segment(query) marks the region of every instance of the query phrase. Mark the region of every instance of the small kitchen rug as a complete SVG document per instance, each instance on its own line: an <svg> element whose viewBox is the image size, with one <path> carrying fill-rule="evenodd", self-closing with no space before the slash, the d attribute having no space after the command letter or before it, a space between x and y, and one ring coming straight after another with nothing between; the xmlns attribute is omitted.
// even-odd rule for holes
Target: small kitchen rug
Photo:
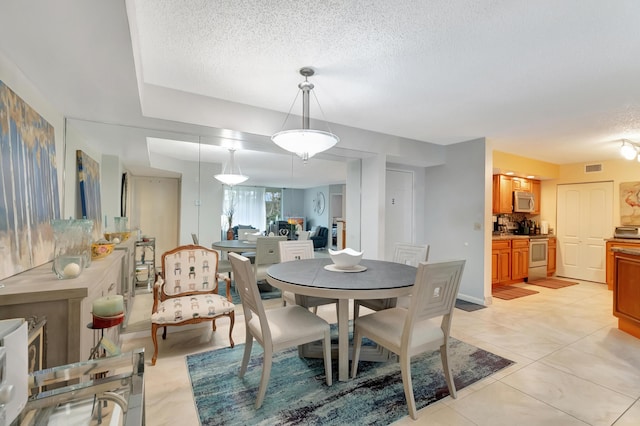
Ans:
<svg viewBox="0 0 640 426"><path fill-rule="evenodd" d="M519 287L511 286L499 286L492 289L492 296L498 298L505 300L509 300L527 296L539 293L538 291L531 290Z"/></svg>
<svg viewBox="0 0 640 426"><path fill-rule="evenodd" d="M455 306L455 307L464 311L470 312L485 308L485 306L466 301L460 299L456 299Z"/></svg>
<svg viewBox="0 0 640 426"><path fill-rule="evenodd" d="M572 282L558 279L550 278L545 279L529 281L528 284L536 285L539 286L553 289L557 289L566 287L579 284L576 282Z"/></svg>

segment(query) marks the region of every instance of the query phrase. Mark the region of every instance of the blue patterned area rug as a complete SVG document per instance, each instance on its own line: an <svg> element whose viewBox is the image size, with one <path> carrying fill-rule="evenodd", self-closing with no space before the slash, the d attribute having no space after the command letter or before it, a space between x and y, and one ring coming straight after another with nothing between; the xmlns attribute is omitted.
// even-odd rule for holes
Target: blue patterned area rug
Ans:
<svg viewBox="0 0 640 426"><path fill-rule="evenodd" d="M279 298L281 297L281 291L278 289L269 285L265 283L263 284L259 284L260 295L262 300L267 300ZM232 302L237 305L241 304L241 299L234 282L232 282L231 291ZM218 289L218 294L226 297L226 287L223 282L220 282Z"/></svg>
<svg viewBox="0 0 640 426"><path fill-rule="evenodd" d="M187 356L186 360L200 421L202 426L223 425L345 425L349 424L370 425L387 425L408 415L399 365L393 361L384 363L360 362L357 377L347 382L337 382L337 362L333 364L333 386L326 386L322 359L299 358L296 347L274 354L270 380L262 407L256 411L254 407L262 369L262 348L255 342L252 349L253 354L244 378L237 377L245 344ZM452 338L450 348L450 360L456 386L459 390L512 364L509 360ZM449 395L443 374L439 351L413 357L412 374L416 403L418 410Z"/></svg>

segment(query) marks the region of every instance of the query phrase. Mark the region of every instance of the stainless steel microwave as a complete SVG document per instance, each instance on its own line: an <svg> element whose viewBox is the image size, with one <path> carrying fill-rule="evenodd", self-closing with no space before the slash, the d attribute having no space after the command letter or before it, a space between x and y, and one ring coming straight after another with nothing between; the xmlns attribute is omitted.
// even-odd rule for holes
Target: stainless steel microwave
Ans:
<svg viewBox="0 0 640 426"><path fill-rule="evenodd" d="M513 212L529 213L533 212L535 208L535 203L534 194L530 192L518 191L513 191Z"/></svg>

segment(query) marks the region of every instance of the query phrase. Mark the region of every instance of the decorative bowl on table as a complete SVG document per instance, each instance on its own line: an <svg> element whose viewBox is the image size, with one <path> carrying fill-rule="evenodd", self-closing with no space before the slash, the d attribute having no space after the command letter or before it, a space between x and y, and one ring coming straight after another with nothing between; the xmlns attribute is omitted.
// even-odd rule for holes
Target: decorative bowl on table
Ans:
<svg viewBox="0 0 640 426"><path fill-rule="evenodd" d="M129 231L125 231L127 232L122 232L104 233L104 236L107 241L112 242L116 244L126 241L130 236L131 232Z"/></svg>
<svg viewBox="0 0 640 426"><path fill-rule="evenodd" d="M334 250L330 249L328 250L330 257L334 264L336 268L341 269L351 269L357 266L361 260L364 252L359 252L354 250L350 248L346 248L341 250Z"/></svg>
<svg viewBox="0 0 640 426"><path fill-rule="evenodd" d="M115 247L115 243L109 242L98 242L92 243L91 250L91 256L92 260L101 259L106 257L113 252Z"/></svg>

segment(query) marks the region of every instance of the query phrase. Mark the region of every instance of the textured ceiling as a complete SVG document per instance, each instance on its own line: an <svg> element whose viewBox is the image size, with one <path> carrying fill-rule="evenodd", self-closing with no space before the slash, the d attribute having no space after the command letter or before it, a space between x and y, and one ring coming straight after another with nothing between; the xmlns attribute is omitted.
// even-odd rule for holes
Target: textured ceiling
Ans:
<svg viewBox="0 0 640 426"><path fill-rule="evenodd" d="M151 84L287 113L301 79L296 70L305 65L316 67L317 75L312 78L325 118L332 122L435 143L448 143L488 136L501 149L559 163L573 162L581 157L576 148L593 148L593 154L582 154L584 159L601 159L605 144L621 137L640 138L640 33L639 29L640 1L562 1L348 1L180 1L135 0L144 81Z"/></svg>
<svg viewBox="0 0 640 426"><path fill-rule="evenodd" d="M290 110L301 78L297 71L302 66L314 66L316 74L311 80L324 115L312 102L311 115L333 123L438 144L447 144L486 136L498 150L559 164L617 158L620 137L640 141L640 56L640 1L552 0L315 1L93 0L60 0L56 2L1 2L0 7L0 51L11 59L65 115L84 121L83 130L89 132L93 121L143 128L169 129L177 135L219 135L213 115L198 109L203 99L222 100L259 108L263 113L245 119L250 124ZM138 137L140 145L109 143L109 148L132 164L146 165L150 150L146 137ZM175 95L160 102L150 95L159 90ZM105 144L95 128L94 139Z"/></svg>

